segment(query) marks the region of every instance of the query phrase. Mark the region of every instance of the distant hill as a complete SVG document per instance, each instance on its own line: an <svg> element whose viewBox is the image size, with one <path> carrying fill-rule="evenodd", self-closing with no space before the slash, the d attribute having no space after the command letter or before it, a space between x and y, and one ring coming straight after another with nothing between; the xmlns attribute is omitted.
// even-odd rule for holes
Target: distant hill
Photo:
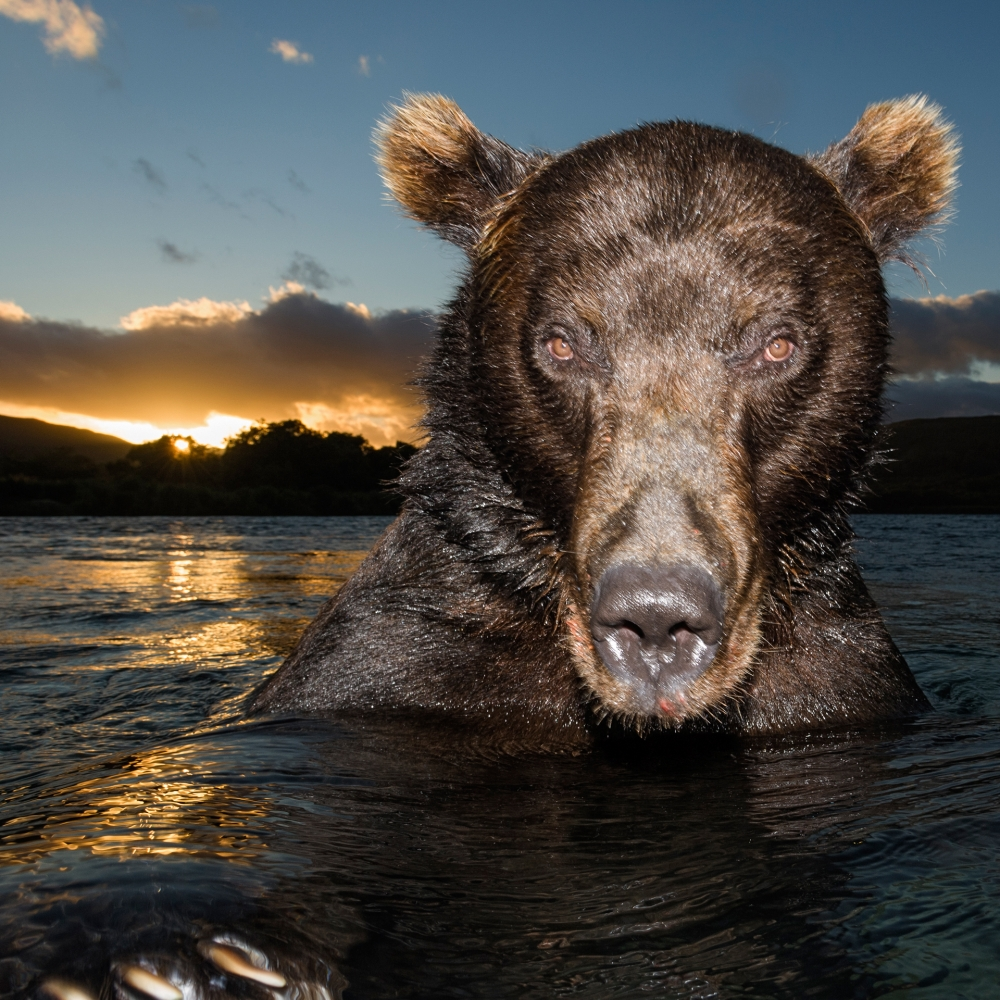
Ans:
<svg viewBox="0 0 1000 1000"><path fill-rule="evenodd" d="M67 426L51 424L37 419L0 416L0 456L25 460L34 460L59 449L67 449L83 456L91 461L101 465L122 459L133 446L128 442L113 436Z"/></svg>
<svg viewBox="0 0 1000 1000"><path fill-rule="evenodd" d="M881 446L889 451L886 463L877 470L874 496L869 498L866 507L871 512L898 513L1000 513L1000 416L913 419L886 426Z"/></svg>

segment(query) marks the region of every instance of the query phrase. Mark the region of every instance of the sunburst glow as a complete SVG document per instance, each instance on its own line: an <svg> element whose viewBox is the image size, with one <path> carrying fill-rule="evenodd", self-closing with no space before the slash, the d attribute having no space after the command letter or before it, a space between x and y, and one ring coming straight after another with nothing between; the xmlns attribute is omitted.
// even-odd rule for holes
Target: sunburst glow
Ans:
<svg viewBox="0 0 1000 1000"><path fill-rule="evenodd" d="M190 438L197 443L213 447L222 447L227 438L252 425L254 421L248 418L229 414L210 412L203 425L191 427L160 427L149 422L103 419L50 407L26 406L0 401L0 414L8 416L38 419L50 423L76 427L118 437L133 444L138 444L157 439L166 434L180 438Z"/></svg>

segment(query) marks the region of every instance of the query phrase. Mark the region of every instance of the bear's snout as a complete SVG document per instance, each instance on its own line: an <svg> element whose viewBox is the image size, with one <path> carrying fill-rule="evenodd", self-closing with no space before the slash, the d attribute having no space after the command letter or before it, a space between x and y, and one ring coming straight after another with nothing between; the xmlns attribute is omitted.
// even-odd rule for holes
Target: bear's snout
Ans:
<svg viewBox="0 0 1000 1000"><path fill-rule="evenodd" d="M683 714L686 687L709 668L723 636L724 602L719 586L706 571L690 564L646 565L627 563L608 567L598 582L591 610L591 630L595 645L609 673L632 689L635 707L648 715Z"/></svg>

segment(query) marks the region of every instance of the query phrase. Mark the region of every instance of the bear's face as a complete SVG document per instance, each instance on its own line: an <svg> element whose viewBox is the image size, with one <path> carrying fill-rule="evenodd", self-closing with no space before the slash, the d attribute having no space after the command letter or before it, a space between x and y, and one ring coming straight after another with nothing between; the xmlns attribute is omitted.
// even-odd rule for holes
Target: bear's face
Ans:
<svg viewBox="0 0 1000 1000"><path fill-rule="evenodd" d="M895 187L870 150L886 155L886 135L851 135L814 164L745 135L684 123L656 124L596 140L558 157L523 155L475 131L454 105L416 98L382 129L382 161L389 184L410 212L468 248L472 264L467 296L469 371L485 439L507 477L558 538L566 624L579 673L601 711L642 726L655 719L666 726L713 713L739 690L761 646L763 619L774 619L797 575L808 572L813 538L838 517L865 463L879 416L888 336L880 260L899 251L899 240L942 211L955 153L945 125L920 102L900 102L909 134L915 114L936 137L907 134L909 156L924 141L922 187L895 161Z"/></svg>

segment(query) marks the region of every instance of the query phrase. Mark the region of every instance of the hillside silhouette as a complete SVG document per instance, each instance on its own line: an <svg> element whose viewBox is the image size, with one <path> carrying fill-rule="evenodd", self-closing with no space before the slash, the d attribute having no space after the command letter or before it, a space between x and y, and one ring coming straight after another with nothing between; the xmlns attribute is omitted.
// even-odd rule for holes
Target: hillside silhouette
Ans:
<svg viewBox="0 0 1000 1000"><path fill-rule="evenodd" d="M0 456L6 456L31 459L59 450L76 453L96 463L106 463L123 457L132 446L129 442L113 436L73 427L51 424L34 418L17 418L0 415Z"/></svg>
<svg viewBox="0 0 1000 1000"><path fill-rule="evenodd" d="M230 438L223 449L209 448L188 437L165 435L158 440L131 447L124 441L124 455L103 463L63 444L49 449L19 444L10 428L0 444L0 515L226 515L323 515L394 514L400 502L388 484L398 476L401 464L417 450L406 443L374 449L362 436L312 430L296 420L257 424Z"/></svg>

